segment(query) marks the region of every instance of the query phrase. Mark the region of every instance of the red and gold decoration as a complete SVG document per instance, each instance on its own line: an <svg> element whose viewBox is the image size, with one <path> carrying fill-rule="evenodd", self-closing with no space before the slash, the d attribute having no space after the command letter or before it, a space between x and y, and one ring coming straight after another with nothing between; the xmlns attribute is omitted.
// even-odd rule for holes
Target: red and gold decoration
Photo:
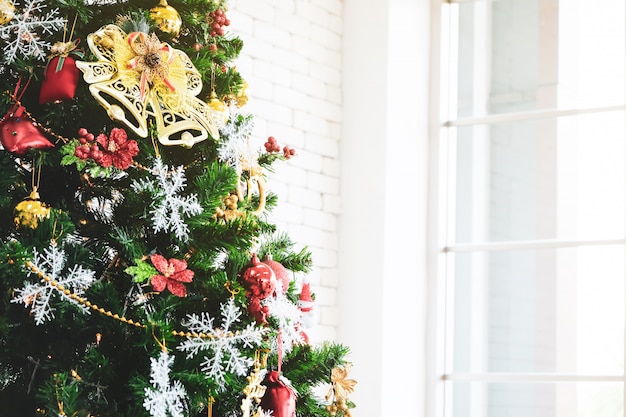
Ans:
<svg viewBox="0 0 626 417"><path fill-rule="evenodd" d="M39 128L25 113L25 107L17 104L0 120L0 141L4 149L9 152L19 155L23 155L32 149L46 149L54 147L54 144L49 141L43 134Z"/></svg>
<svg viewBox="0 0 626 417"><path fill-rule="evenodd" d="M172 35L172 37L178 36L180 32L182 24L182 20L180 15L177 10L168 4L166 0L160 0L159 4L151 9L150 10L150 16L155 22L159 29L163 32Z"/></svg>
<svg viewBox="0 0 626 417"><path fill-rule="evenodd" d="M192 282L194 272L186 268L188 263L184 260L180 260L173 258L168 260L160 254L153 254L149 257L154 266L161 274L154 275L151 279L151 283L155 291L162 292L167 288L171 293L179 297L185 297L187 293L186 287L182 284Z"/></svg>
<svg viewBox="0 0 626 417"><path fill-rule="evenodd" d="M352 417L350 409L348 405L348 395L354 392L354 387L357 383L357 381L353 379L349 379L348 376L352 366L349 362L344 365L333 369L331 373L331 380L332 386L325 399L331 403L326 407L331 417L337 416Z"/></svg>
<svg viewBox="0 0 626 417"><path fill-rule="evenodd" d="M87 37L88 46L99 61L95 62L77 61L77 66L83 73L84 80L90 84L89 89L94 98L104 107L111 118L124 124L140 137L148 137L149 120L153 118L159 142L164 145L180 145L189 147L211 136L216 140L219 136L220 116L205 102L196 97L202 89L202 78L190 59L184 52L173 48L168 44L160 41L156 35L137 32L127 34L117 25L107 25Z"/></svg>
<svg viewBox="0 0 626 417"><path fill-rule="evenodd" d="M77 48L80 40L71 40L73 33L73 27L69 36L69 40L65 41L65 35L63 41L55 43L51 48L51 54L45 70L45 77L42 83L39 99L40 104L52 102L59 102L66 100L73 99L75 95L80 73L76 65L76 58L83 58L83 52Z"/></svg>
<svg viewBox="0 0 626 417"><path fill-rule="evenodd" d="M261 400L261 408L267 412L272 412L272 417L295 417L296 403L296 396L293 388L289 386L288 381L285 380L278 371L270 371L266 377L263 383L266 387L266 391Z"/></svg>
<svg viewBox="0 0 626 417"><path fill-rule="evenodd" d="M15 15L15 7L13 3L8 0L0 0L0 25L4 25L14 19Z"/></svg>

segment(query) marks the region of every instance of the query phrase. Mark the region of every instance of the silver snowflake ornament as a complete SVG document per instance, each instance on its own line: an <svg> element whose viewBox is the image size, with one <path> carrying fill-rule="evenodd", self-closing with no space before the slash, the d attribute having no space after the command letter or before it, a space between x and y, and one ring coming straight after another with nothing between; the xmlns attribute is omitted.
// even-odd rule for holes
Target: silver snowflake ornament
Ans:
<svg viewBox="0 0 626 417"><path fill-rule="evenodd" d="M196 194L184 196L180 195L186 185L186 178L184 168L180 166L172 170L158 157L151 171L155 179L142 179L131 184L132 189L136 192L149 192L153 198L150 213L152 215L153 229L155 233L162 231L174 233L177 239L184 242L188 239L189 228L185 221L184 217L201 214L203 210Z"/></svg>
<svg viewBox="0 0 626 417"><path fill-rule="evenodd" d="M229 299L226 303L221 305L222 323L222 328L215 328L213 319L206 313L189 315L186 325L193 333L206 335L210 337L189 337L178 346L179 350L187 352L188 359L203 351L208 352L202 364L202 371L219 386L224 386L226 373L230 373L241 376L246 375L249 369L253 364L253 360L243 354L241 349L260 346L266 329L250 324L244 329L240 331L233 330L233 326L238 322L242 312L235 304L234 299Z"/></svg>
<svg viewBox="0 0 626 417"><path fill-rule="evenodd" d="M145 395L143 405L146 410L154 417L185 417L187 410L186 402L187 396L181 382L177 380L172 382L170 378L170 370L174 361L173 357L169 355L167 351L162 351L158 358L151 358L151 380L152 388L144 388Z"/></svg>
<svg viewBox="0 0 626 417"><path fill-rule="evenodd" d="M42 38L43 35L52 35L58 30L63 28L67 20L58 16L58 9L53 9L46 11L46 6L43 0L26 0L23 8L21 12L16 14L15 18L3 25L0 25L0 37L3 41L3 59L5 63L11 63L18 57L24 58L33 57L44 61L50 47L50 43ZM14 5L18 5L17 1Z"/></svg>
<svg viewBox="0 0 626 417"><path fill-rule="evenodd" d="M36 324L39 325L54 318L54 309L50 302L56 297L60 298L76 306L85 313L89 313L89 309L64 292L57 289L60 287L65 288L75 295L81 296L95 281L95 272L84 268L79 265L74 265L64 273L66 258L65 252L54 243L44 250L43 253L39 253L35 247L32 263L33 269L40 272L51 280L56 281L58 288L52 285L42 277L37 283L27 282L23 288L16 289L11 302L16 303L21 303L30 308ZM31 270L31 275L35 273Z"/></svg>

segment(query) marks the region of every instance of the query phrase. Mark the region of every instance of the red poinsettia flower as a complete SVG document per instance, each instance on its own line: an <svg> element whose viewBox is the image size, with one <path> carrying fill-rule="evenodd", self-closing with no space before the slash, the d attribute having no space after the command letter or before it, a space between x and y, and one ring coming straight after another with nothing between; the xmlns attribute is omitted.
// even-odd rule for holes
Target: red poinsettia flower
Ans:
<svg viewBox="0 0 626 417"><path fill-rule="evenodd" d="M172 258L168 260L160 254L153 254L150 258L152 263L162 275L154 275L151 279L151 283L155 291L162 292L166 288L173 294L179 297L184 297L187 293L186 289L183 283L188 283L192 281L194 275L193 271L187 269L187 265L186 261Z"/></svg>
<svg viewBox="0 0 626 417"><path fill-rule="evenodd" d="M128 140L127 134L125 130L121 128L113 128L108 138L103 134L96 136L96 142L101 146L95 152L91 151L91 157L100 165L106 168L112 165L121 170L127 169L132 163L132 158L139 153L138 143L134 140Z"/></svg>

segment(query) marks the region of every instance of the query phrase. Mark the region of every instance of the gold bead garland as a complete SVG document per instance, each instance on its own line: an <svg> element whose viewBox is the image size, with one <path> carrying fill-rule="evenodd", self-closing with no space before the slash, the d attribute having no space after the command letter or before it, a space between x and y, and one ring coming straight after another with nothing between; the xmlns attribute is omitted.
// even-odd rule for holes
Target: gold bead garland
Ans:
<svg viewBox="0 0 626 417"><path fill-rule="evenodd" d="M42 271L29 261L26 261L25 264L28 269L49 284L53 288L81 304L105 316L110 317L126 324L140 328L147 328L146 325L119 315L96 305L83 297L79 296L67 289ZM179 337L211 339L217 338L216 336L211 334L180 331L172 330L171 335ZM239 332L228 332L224 333L224 336L229 337L233 337L237 336L241 333Z"/></svg>

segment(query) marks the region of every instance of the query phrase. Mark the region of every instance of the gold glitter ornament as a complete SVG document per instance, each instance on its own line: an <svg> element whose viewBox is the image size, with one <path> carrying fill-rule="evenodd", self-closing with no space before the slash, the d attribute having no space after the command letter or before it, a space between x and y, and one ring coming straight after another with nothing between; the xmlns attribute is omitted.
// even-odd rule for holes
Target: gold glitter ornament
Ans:
<svg viewBox="0 0 626 417"><path fill-rule="evenodd" d="M212 91L210 95L209 106L214 110L218 112L224 112L225 110L225 105L222 101L217 98L215 91Z"/></svg>
<svg viewBox="0 0 626 417"><path fill-rule="evenodd" d="M182 20L177 10L169 5L166 0L160 0L159 4L150 10L150 17L154 20L158 27L162 32L167 33L175 37L179 35L182 24Z"/></svg>
<svg viewBox="0 0 626 417"><path fill-rule="evenodd" d="M40 221L50 216L50 208L44 203L40 201L40 197L36 187L34 187L28 198L25 199L15 206L15 215L14 220L16 227L24 226L33 229L37 228Z"/></svg>
<svg viewBox="0 0 626 417"><path fill-rule="evenodd" d="M0 25L3 25L14 19L15 15L15 6L10 1L6 0L0 0Z"/></svg>
<svg viewBox="0 0 626 417"><path fill-rule="evenodd" d="M242 84L242 86L241 90L237 93L236 98L237 105L240 107L244 106L248 101L247 88L248 90L248 83L244 80Z"/></svg>

